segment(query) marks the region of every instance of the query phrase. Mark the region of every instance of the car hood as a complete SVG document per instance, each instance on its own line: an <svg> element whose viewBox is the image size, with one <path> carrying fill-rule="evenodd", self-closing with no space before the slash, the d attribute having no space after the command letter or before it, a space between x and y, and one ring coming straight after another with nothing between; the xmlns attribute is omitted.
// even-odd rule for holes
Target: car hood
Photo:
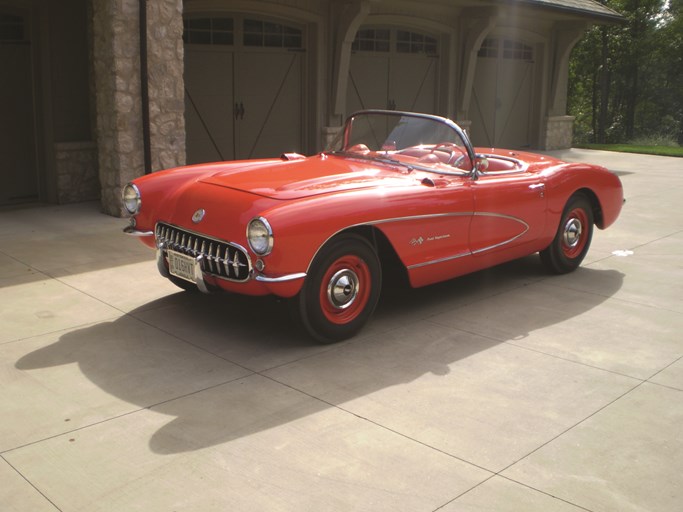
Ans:
<svg viewBox="0 0 683 512"><path fill-rule="evenodd" d="M270 160L234 162L222 164L206 164L207 175L200 180L204 183L247 192L269 198L286 200L302 198L343 191L380 187L406 186L417 183L415 177L411 177L402 166L378 165L360 160L323 155L292 161Z"/></svg>

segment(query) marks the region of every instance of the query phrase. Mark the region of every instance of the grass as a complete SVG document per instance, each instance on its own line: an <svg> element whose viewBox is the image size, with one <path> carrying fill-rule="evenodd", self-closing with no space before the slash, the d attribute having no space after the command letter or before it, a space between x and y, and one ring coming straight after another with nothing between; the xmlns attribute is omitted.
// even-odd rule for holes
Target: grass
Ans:
<svg viewBox="0 0 683 512"><path fill-rule="evenodd" d="M615 144L578 144L574 146L578 148L631 153L635 153L652 155L678 157L683 157L683 147L654 145Z"/></svg>

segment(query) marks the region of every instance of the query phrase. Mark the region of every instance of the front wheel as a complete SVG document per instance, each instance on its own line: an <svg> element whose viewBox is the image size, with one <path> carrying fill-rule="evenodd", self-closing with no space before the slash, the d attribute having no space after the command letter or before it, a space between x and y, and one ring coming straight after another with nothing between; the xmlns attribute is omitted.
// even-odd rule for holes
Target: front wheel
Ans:
<svg viewBox="0 0 683 512"><path fill-rule="evenodd" d="M311 265L309 273L298 297L298 310L303 324L311 335L320 343L332 343L352 337L362 328L372 314L378 301L381 287L381 268L376 251L367 240L359 236L348 234L335 237L321 249Z"/></svg>
<svg viewBox="0 0 683 512"><path fill-rule="evenodd" d="M592 237L594 220L592 207L588 199L583 194L576 194L570 198L566 205L555 237L550 246L540 252L541 260L550 272L561 274L573 271L580 265L589 249Z"/></svg>

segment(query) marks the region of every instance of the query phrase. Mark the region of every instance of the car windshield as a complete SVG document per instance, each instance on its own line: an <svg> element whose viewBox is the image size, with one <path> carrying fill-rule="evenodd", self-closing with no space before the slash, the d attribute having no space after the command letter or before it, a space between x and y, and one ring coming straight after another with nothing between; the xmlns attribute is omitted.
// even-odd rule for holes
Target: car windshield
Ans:
<svg viewBox="0 0 683 512"><path fill-rule="evenodd" d="M445 119L427 115L393 112L368 111L356 114L349 118L343 132L326 152L348 157L368 159L384 163L397 164L407 168L449 174L453 173L460 174L469 172L472 168L472 159L463 135L453 123Z"/></svg>

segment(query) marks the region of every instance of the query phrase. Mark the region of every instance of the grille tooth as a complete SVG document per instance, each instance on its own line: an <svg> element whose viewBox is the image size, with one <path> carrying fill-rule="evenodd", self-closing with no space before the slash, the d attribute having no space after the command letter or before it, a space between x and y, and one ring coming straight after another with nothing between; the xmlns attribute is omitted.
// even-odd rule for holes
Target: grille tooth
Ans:
<svg viewBox="0 0 683 512"><path fill-rule="evenodd" d="M223 264L226 276L230 278L229 261L229 248L230 247L226 246L223 260Z"/></svg>
<svg viewBox="0 0 683 512"><path fill-rule="evenodd" d="M239 275L239 266L240 268L239 253L235 251L234 257L233 264L232 264L235 275Z"/></svg>
<svg viewBox="0 0 683 512"><path fill-rule="evenodd" d="M220 247L218 243L215 248L214 256L214 260L217 274L218 273L222 273L221 267L220 264L220 256L219 258Z"/></svg>
<svg viewBox="0 0 683 512"><path fill-rule="evenodd" d="M211 272L214 272L213 257L212 253L213 251L213 243L210 243L209 246L207 260L208 260L209 268Z"/></svg>
<svg viewBox="0 0 683 512"><path fill-rule="evenodd" d="M214 272L219 275L221 275L221 270L219 262L217 258L217 249L219 249L218 244L211 253L211 255L213 263L212 267L215 269Z"/></svg>
<svg viewBox="0 0 683 512"><path fill-rule="evenodd" d="M203 255L202 270L205 272L227 280L240 282L247 281L250 276L250 269L249 258L242 248L232 243L210 238L163 223L158 223L155 229L157 244L176 251L181 252L196 258Z"/></svg>

